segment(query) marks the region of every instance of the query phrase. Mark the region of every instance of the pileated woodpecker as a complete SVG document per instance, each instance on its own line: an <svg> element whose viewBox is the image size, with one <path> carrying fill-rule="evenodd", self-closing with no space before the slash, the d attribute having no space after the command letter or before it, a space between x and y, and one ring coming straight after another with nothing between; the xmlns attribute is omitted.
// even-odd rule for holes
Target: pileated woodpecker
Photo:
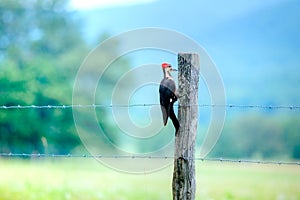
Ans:
<svg viewBox="0 0 300 200"><path fill-rule="evenodd" d="M160 83L159 91L160 97L160 102L163 118L163 122L165 127L166 126L168 119L169 116L172 121L174 126L177 134L178 131L180 126L177 118L174 112L173 105L177 100L178 98L176 94L176 86L170 72L173 71L178 71L175 69L173 69L171 65L167 63L162 63L162 67L164 75L163 79Z"/></svg>

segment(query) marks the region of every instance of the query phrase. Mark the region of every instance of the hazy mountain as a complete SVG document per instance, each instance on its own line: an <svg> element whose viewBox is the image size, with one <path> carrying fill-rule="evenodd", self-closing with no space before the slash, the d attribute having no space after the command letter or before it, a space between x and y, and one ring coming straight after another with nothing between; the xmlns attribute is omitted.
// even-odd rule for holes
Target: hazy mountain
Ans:
<svg viewBox="0 0 300 200"><path fill-rule="evenodd" d="M300 66L300 1L253 1L249 2L239 1L181 1L177 2L166 0L142 5L85 11L80 13L85 21L84 33L89 41L95 41L101 33L106 32L114 35L129 30L146 27L158 27L170 29L180 32L192 38L205 48L219 69L224 81L227 97L229 103L250 104L297 104L300 96L300 76L298 70Z"/></svg>

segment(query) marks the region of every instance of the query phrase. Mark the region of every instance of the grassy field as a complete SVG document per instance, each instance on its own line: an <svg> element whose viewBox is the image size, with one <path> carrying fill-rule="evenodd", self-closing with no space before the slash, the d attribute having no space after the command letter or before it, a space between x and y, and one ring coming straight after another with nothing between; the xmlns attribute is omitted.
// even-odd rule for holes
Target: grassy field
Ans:
<svg viewBox="0 0 300 200"><path fill-rule="evenodd" d="M82 159L70 158L66 160L61 159L47 160L42 159L33 161L7 160L0 160L0 200L69 200L93 200L97 199L112 200L165 200L172 199L171 187L172 177L172 166L155 173L150 174L136 175L121 173L107 168L92 159ZM273 200L293 200L300 199L300 166L259 165L257 164L230 164L205 162L197 161L197 190L196 199L213 200L229 200L233 199L242 200L260 199Z"/></svg>

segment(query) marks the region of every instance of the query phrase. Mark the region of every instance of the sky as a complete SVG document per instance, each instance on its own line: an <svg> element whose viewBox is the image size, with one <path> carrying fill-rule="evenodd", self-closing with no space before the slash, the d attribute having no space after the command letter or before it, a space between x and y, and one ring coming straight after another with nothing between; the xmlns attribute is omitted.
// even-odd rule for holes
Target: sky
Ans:
<svg viewBox="0 0 300 200"><path fill-rule="evenodd" d="M216 65L221 75L224 85L226 97L226 104L241 105L297 105L300 97L300 74L298 73L300 65L300 0L254 0L250 1L244 0L190 0L184 1L162 0L111 0L107 1L77 0L72 0L71 8L79 11L84 20L83 33L84 37L89 40L99 42L99 37L104 33L113 36L135 29L151 27L173 30L186 35L203 47ZM166 61L176 65L177 55L169 55L165 52L144 50L127 55L133 68L150 63L159 63ZM158 102L158 95L147 95L151 94L157 94L157 86L152 85L147 88L140 88L132 97L132 103L149 103ZM199 104L210 104L210 93L201 78L199 88ZM202 127L208 126L210 122L210 109L200 108L200 121ZM149 122L148 113L142 112L147 115L137 115L142 122ZM235 114L245 114L247 110L236 110ZM234 110L230 111L230 116L234 116ZM148 38L144 35L138 38ZM200 59L200 74L201 72L201 57ZM255 109L253 113L259 114Z"/></svg>
<svg viewBox="0 0 300 200"><path fill-rule="evenodd" d="M99 8L103 9L106 8L124 6L130 6L140 4L150 3L156 0L71 0L70 5L71 8L78 10L86 10Z"/></svg>
<svg viewBox="0 0 300 200"><path fill-rule="evenodd" d="M245 1L229 0L225 1L219 0L212 0L208 1L198 0L177 1L167 0L103 0L99 1L87 0L71 0L71 7L79 11L85 20L84 35L88 40L97 40L102 33L107 33L112 36L135 29L146 27L154 27L170 29L181 33L191 38L204 47L219 69L225 84L227 98L230 103L259 104L294 104L299 95L293 90L300 87L298 83L300 79L298 73L293 73L300 64L300 21L300 2L296 0L262 0ZM137 65L155 60L156 55L151 56L150 52L138 52L132 61ZM256 91L261 91L259 97ZM283 82L284 76L288 80Z"/></svg>

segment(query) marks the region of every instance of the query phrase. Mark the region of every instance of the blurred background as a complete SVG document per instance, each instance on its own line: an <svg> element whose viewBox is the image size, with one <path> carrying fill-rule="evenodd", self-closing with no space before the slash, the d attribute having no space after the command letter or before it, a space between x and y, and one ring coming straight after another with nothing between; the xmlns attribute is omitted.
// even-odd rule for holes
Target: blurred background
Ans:
<svg viewBox="0 0 300 200"><path fill-rule="evenodd" d="M31 105L72 105L72 91L77 72L84 59L93 48L105 39L125 31L146 27L155 27L175 30L192 38L205 49L217 66L223 79L228 104L249 105L299 105L300 91L300 75L298 71L300 63L300 3L296 0L236 1L232 0L226 1L215 0L205 1L138 0L110 1L52 0L0 0L0 106ZM224 129L215 147L209 156L214 157L274 159L290 160L300 158L300 124L299 109L258 109L228 108ZM82 152L82 144L77 134L71 109L1 109L0 110L0 153L57 153L62 154ZM110 97L102 95L111 92L115 82L127 71L143 64L167 61L177 66L177 55L166 55L156 51L152 52L148 50L126 55L115 64L117 69L113 68L105 74L105 79L101 83L106 89L97 96L97 104L110 104ZM158 94L156 86L138 90L130 103L158 103ZM109 108L99 108L97 112L100 126L109 132L116 133L120 131L111 118ZM210 118L209 108L200 108L199 132L197 136L197 149L202 144ZM130 112L134 119L142 125L150 121L147 111L137 110L147 108L133 108ZM210 98L204 82L201 81L199 92L199 104L210 104ZM100 55L99 62L103 62L108 57L117 53L119 41L115 41L117 46ZM132 144L137 152L144 152L143 148L137 144ZM122 137L111 136L116 143L122 143ZM170 122L166 130L173 132ZM159 140L149 146L156 148ZM170 135L164 139L170 141ZM132 77L133 84L137 77ZM167 56L164 61L162 55ZM87 89L89 83L87 78Z"/></svg>

